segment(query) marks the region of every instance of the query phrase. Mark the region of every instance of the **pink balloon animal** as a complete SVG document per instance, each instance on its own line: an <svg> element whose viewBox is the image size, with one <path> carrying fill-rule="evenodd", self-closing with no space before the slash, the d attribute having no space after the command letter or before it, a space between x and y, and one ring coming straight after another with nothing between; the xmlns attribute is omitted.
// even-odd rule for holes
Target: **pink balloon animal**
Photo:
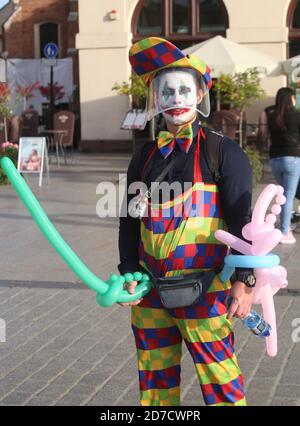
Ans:
<svg viewBox="0 0 300 426"><path fill-rule="evenodd" d="M277 354L277 340L276 317L273 296L278 290L287 286L287 272L285 268L280 265L266 268L263 267L255 267L255 260L258 259L262 260L280 241L282 237L281 231L275 228L276 216L280 214L282 206L286 200L283 194L283 189L281 186L270 184L261 193L255 205L252 216L251 222L244 226L242 233L243 237L252 243L246 242L225 231L221 230L216 231L215 235L218 240L245 255L253 260L254 272L257 280L256 285L253 291L253 304L262 304L263 314L266 321L270 324L272 329L269 337L266 338L267 354L272 357ZM268 208L274 196L276 203L271 208L271 213L267 214ZM234 258L234 255L230 257Z"/></svg>

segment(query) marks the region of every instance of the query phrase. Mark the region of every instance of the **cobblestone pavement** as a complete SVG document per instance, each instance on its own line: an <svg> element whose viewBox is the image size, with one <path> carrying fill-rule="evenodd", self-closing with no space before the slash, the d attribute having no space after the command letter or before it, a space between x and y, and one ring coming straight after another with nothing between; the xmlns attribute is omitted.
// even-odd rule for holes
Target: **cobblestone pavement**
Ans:
<svg viewBox="0 0 300 426"><path fill-rule="evenodd" d="M40 233L11 187L0 187L0 231L2 247L0 258L0 316L6 323L6 342L0 342L0 405L122 405L133 406L138 405L138 390L135 349L130 327L130 310L116 305L111 308L100 308L95 302L95 294L83 286L59 258ZM105 279L111 271L116 271L118 222L115 218L101 219L96 214L96 204L100 197L96 192L98 182L105 181L116 182L119 172L125 172L129 159L128 155L103 154L99 155L76 155L72 163L62 167L52 166L50 183L38 189L36 181L32 176L28 181L54 224L71 246L95 273ZM279 343L279 354L273 359L266 356L264 342L245 330L239 320L235 320L236 346L240 365L244 374L249 405L300 405L300 341L300 328L297 333L296 326L300 327L299 243L289 247L279 247L277 250L289 272L289 290L275 297L278 323ZM187 405L204 405L190 355L185 350L182 363L182 404ZM265 175L265 181L271 179L267 171Z"/></svg>

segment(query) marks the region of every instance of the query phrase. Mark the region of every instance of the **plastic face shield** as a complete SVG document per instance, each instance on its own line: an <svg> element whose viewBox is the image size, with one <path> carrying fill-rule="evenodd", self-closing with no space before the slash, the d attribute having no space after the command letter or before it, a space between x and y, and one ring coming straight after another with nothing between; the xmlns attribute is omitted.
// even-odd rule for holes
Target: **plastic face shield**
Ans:
<svg viewBox="0 0 300 426"><path fill-rule="evenodd" d="M148 93L147 106L147 119L150 120L155 116L162 113L165 119L176 125L180 125L188 122L194 117L195 112L199 112L203 117L208 117L210 113L210 107L209 92L202 78L195 70L188 68L181 68L177 67L164 70L155 77L150 84Z"/></svg>

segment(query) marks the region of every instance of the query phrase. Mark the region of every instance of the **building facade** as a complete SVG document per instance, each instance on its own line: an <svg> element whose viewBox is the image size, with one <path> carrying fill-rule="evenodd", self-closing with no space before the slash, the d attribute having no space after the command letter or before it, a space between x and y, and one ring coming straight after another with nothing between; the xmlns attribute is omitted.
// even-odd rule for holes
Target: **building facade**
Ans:
<svg viewBox="0 0 300 426"><path fill-rule="evenodd" d="M101 146L130 139L128 132L120 130L120 125L129 106L129 98L117 95L112 89L115 82L128 81L131 74L128 58L128 51L132 42L151 35L157 35L167 38L182 48L204 40L218 34L223 35L232 40L273 56L278 61L300 53L300 0L145 0L79 0L79 33L77 37L76 46L79 51L82 147L86 147L90 144ZM278 88L286 84L286 77L263 78L262 84L269 98L247 112L251 121L256 120L263 106L271 103Z"/></svg>
<svg viewBox="0 0 300 426"><path fill-rule="evenodd" d="M78 32L78 0L11 0L6 8L12 11L3 24L2 22L2 56L6 58L35 59L44 57L43 48L49 42L55 42L59 48L58 58L63 58L72 56L73 60L74 78L75 83L79 83L78 68L78 56L75 44L75 39Z"/></svg>

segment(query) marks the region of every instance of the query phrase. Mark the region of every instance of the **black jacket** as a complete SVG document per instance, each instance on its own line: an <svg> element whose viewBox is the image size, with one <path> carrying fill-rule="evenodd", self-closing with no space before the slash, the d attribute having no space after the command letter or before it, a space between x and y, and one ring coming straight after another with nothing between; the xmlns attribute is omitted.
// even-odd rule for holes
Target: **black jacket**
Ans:
<svg viewBox="0 0 300 426"><path fill-rule="evenodd" d="M285 125L283 129L279 128L276 122L275 110L269 110L267 113L268 121L268 125L270 133L271 144L270 149L270 158L273 158L285 156L300 156L300 112L293 109L285 114L284 119Z"/></svg>
<svg viewBox="0 0 300 426"><path fill-rule="evenodd" d="M241 232L243 226L251 221L252 172L246 155L237 143L225 137L222 142L222 162L220 170L221 179L218 185L220 193L221 204L227 226L230 233L243 239ZM120 218L119 235L119 243L120 263L117 267L121 273L140 271L138 251L140 239L140 220L129 216ZM182 183L187 182L193 182L193 158L198 131L201 125L196 120L193 124L193 132L194 138L188 153L178 160L175 166L168 174L164 180L170 183L177 181ZM128 167L127 182L128 187L133 181L142 181L141 171L149 153L153 148L154 141L143 145L135 152ZM171 155L165 160L158 149L151 161L151 168L145 180L147 185L155 180L171 159L178 147L176 147ZM205 141L200 144L200 163L203 181L207 183L215 183L209 170L203 148ZM130 195L127 205L134 195ZM204 128L205 133L211 130Z"/></svg>

